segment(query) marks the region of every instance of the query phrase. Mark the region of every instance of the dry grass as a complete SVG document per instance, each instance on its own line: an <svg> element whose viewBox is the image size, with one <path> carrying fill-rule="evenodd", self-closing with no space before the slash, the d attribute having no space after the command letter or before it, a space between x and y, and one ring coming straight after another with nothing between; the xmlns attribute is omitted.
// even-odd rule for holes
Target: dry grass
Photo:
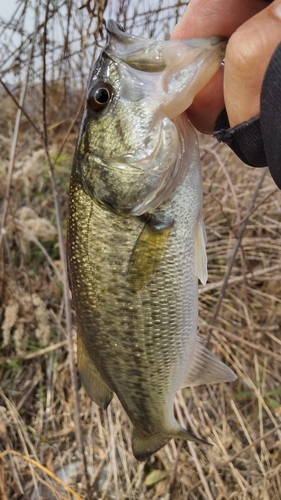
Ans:
<svg viewBox="0 0 281 500"><path fill-rule="evenodd" d="M280 215L281 197L267 174L260 189L236 257L217 319L211 330L213 313L241 223L250 204L262 171L243 166L225 147L203 138L202 147L205 205L204 211L208 237L208 249L210 278L208 284L200 289L200 330L203 335L211 332L210 344L213 351L226 360L238 374L238 381L231 386L226 384L183 391L177 398L176 411L179 420L214 445L208 450L191 443L172 443L159 452L146 464L137 464L132 455L129 422L116 399L106 413L102 411L88 399L83 388L79 390L83 437L91 488L91 498L110 498L241 499L280 498L281 431L280 308ZM50 231L50 241L44 241L30 222L28 227L47 252L48 259L11 216L7 226L7 251L2 279L3 290L2 325L3 342L0 361L1 397L0 418L3 499L19 499L23 493L38 498L69 498L66 483L77 493L76 498L87 498L82 479L82 471L75 433L75 423L73 411L73 392L71 388L61 289L58 277L50 262L54 263L59 273L60 263L56 252L57 236ZM16 163L13 176L13 199L18 200L15 214L20 208L22 191L29 165L30 171L28 189L30 202L24 201L26 208L35 210L37 217L48 216L48 206L51 202L51 190L32 199L31 192L37 192L37 181L45 169L44 156L31 154L26 164ZM52 479L52 472L64 482L64 487Z"/></svg>
<svg viewBox="0 0 281 500"><path fill-rule="evenodd" d="M210 348L237 372L238 380L234 383L185 390L176 398L175 409L179 421L214 446L206 448L185 442L172 442L156 454L145 464L138 463L132 456L130 423L116 398L105 413L89 400L83 388L79 389L81 428L88 474L88 485L85 478L77 434L77 420L75 416L75 391L71 382L71 368L63 289L63 271L57 232L57 222L49 173L49 164L44 144L26 117L22 115L11 178L4 242L1 249L0 294L0 492L0 500L93 498L104 499L245 500L279 500L281 496L281 351L280 347L281 301L281 195L267 174L257 191L263 171L244 166L227 148L206 137L201 137L204 189L204 215L208 238L209 278L207 285L199 290L200 333L209 340ZM53 163L63 219L62 229L65 237L67 204L67 188L78 123L77 119L80 99L74 92L67 111L59 105L67 97L60 85L48 83L47 110L48 139L50 158ZM4 123L0 135L0 199L5 198L17 108L8 95L2 94L0 98L0 125ZM35 125L40 128L42 91L37 85L38 110L34 103L31 116ZM27 93L25 104L32 102L34 88ZM75 348L76 334L75 326L71 334ZM13 94L20 99L16 89Z"/></svg>

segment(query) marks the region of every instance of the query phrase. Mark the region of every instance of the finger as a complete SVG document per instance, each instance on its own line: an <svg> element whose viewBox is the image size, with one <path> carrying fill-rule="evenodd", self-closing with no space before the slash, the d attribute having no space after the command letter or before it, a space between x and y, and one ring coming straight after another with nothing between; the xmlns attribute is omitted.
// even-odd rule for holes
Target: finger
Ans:
<svg viewBox="0 0 281 500"><path fill-rule="evenodd" d="M178 38L207 37L215 35L230 37L239 26L266 7L269 3L264 0L191 0L183 16L172 32L171 39Z"/></svg>
<svg viewBox="0 0 281 500"><path fill-rule="evenodd" d="M235 33L231 37L226 50L224 85L224 94L226 107L230 125L232 127L240 123L258 115L260 112L260 96L262 83L269 61L278 45L281 41L281 0L275 0L272 4L239 27Z"/></svg>
<svg viewBox="0 0 281 500"><path fill-rule="evenodd" d="M181 38L206 37L216 35L229 37L242 23L268 5L264 0L191 0L181 20L177 25L171 34L171 38ZM222 70L220 70L203 90L197 95L188 111L189 118L195 127L200 131L206 133L212 133L214 129L214 124L219 114L224 108L223 88L222 77Z"/></svg>
<svg viewBox="0 0 281 500"><path fill-rule="evenodd" d="M196 95L191 106L187 110L188 117L189 119L196 129L203 133L208 134L213 132L215 122L220 112L225 108L223 92L223 72L222 67L200 93Z"/></svg>

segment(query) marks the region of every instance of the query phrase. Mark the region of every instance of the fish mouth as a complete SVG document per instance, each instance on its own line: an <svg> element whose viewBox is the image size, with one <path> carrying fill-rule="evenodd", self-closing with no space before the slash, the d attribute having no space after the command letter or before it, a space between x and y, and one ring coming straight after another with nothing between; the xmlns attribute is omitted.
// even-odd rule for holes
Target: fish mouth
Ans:
<svg viewBox="0 0 281 500"><path fill-rule="evenodd" d="M116 21L112 19L109 19L106 24L106 29L109 35L110 35L117 40L122 43L129 44L135 43L136 39L137 40L147 41L147 39L142 37L140 37L126 33L122 25L120 24Z"/></svg>
<svg viewBox="0 0 281 500"><path fill-rule="evenodd" d="M106 25L108 35L106 48L105 49L108 55L114 55L133 68L146 72L158 72L166 68L166 63L163 57L162 50L162 40L156 40L144 38L143 37L126 33L121 25L110 18Z"/></svg>

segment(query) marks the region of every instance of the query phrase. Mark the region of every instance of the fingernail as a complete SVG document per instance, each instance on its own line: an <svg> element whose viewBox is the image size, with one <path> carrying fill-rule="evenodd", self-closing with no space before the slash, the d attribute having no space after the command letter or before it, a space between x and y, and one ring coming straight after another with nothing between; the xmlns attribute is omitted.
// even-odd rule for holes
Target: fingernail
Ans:
<svg viewBox="0 0 281 500"><path fill-rule="evenodd" d="M281 19L281 0L275 0L272 5L272 12L280 21Z"/></svg>

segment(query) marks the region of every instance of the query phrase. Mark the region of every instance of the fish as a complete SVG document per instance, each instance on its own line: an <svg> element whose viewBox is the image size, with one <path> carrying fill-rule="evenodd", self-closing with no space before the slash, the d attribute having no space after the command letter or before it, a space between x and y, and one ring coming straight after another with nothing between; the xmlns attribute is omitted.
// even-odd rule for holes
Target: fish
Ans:
<svg viewBox="0 0 281 500"><path fill-rule="evenodd" d="M78 337L77 342L78 364L81 380L89 397L104 410L116 394L132 424L132 446L134 457L143 462L175 437L205 443L179 424L174 416L173 403L177 391L183 387L232 381L236 379L235 373L206 348L197 333L198 313L198 279L206 283L207 275L206 237L202 215L202 184L197 136L184 111L192 102L194 97L208 82L218 69L224 56L226 41L220 38L177 40L153 40L126 33L117 22L110 20L107 24L107 41L91 72L83 117L73 161L69 193L68 238L68 264L73 303L76 315Z"/></svg>

